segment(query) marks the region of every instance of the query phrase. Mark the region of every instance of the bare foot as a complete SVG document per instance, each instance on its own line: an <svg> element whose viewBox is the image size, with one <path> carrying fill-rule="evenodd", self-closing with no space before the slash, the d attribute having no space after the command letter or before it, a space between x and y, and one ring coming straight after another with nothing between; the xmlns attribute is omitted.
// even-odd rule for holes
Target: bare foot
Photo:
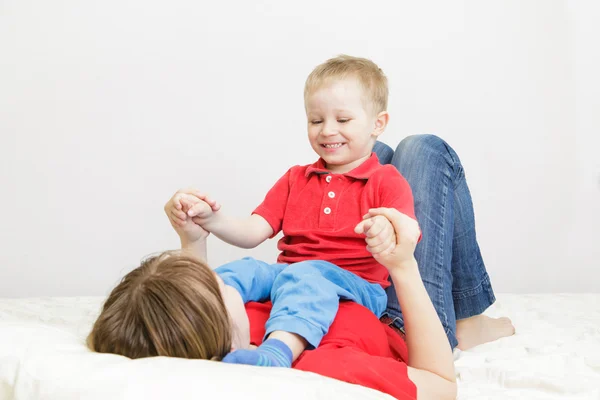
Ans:
<svg viewBox="0 0 600 400"><path fill-rule="evenodd" d="M493 318L483 315L479 315L464 319L457 320L457 330L458 348L462 350L467 350L481 344L494 341L503 337L511 336L515 333L515 329L510 319L505 317L499 318Z"/></svg>

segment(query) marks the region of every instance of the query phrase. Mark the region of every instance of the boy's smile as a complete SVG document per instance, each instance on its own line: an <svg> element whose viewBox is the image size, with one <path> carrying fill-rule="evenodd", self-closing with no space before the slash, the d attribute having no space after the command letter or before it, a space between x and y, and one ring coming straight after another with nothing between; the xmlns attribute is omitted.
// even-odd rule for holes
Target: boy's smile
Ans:
<svg viewBox="0 0 600 400"><path fill-rule="evenodd" d="M321 144L321 145L325 150L325 152L330 153L334 153L344 145L344 143L330 143L332 144L327 143L325 144Z"/></svg>

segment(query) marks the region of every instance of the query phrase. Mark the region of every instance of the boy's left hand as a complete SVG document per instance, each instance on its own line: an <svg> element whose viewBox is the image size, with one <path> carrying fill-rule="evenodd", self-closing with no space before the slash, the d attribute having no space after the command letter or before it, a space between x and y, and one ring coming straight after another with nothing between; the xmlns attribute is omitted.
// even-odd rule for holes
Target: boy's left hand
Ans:
<svg viewBox="0 0 600 400"><path fill-rule="evenodd" d="M391 254L396 246L396 237L393 225L385 216L379 215L372 215L368 214L363 217L364 218L355 228L355 232L359 234L365 234L365 240L367 244L367 249L372 253L374 258L379 262L383 264L384 259Z"/></svg>
<svg viewBox="0 0 600 400"><path fill-rule="evenodd" d="M418 222L414 219L393 208L382 208L369 209L368 214L363 217L364 220L357 225L355 229L356 233L365 233L367 237L368 249L373 253L375 259L392 273L394 271L402 272L409 268L418 267L414 255L416 246L419 241L421 233ZM389 236L387 228L383 229L376 228L381 223L386 225L385 221L378 220L378 217L382 217L392 226L394 234L393 241ZM392 240L391 250L387 249L387 244Z"/></svg>

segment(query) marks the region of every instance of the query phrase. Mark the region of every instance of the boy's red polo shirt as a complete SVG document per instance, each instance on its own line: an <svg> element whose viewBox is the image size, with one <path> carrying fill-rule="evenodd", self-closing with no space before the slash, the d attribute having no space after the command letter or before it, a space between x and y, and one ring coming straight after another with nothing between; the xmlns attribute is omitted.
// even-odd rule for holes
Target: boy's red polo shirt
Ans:
<svg viewBox="0 0 600 400"><path fill-rule="evenodd" d="M273 237L283 230L284 236L278 241L278 248L281 252L277 261L289 264L307 260L326 260L355 274L370 282L381 284L384 288L389 286L387 269L377 262L366 248L365 236L354 233L355 227L370 208L386 207L394 208L415 219L412 192L407 182L392 165L381 165L376 155L372 153L371 157L358 167L344 174L333 174L326 170L322 159L311 165L291 167L267 194L262 204L258 206L254 212L266 219L274 231Z"/></svg>

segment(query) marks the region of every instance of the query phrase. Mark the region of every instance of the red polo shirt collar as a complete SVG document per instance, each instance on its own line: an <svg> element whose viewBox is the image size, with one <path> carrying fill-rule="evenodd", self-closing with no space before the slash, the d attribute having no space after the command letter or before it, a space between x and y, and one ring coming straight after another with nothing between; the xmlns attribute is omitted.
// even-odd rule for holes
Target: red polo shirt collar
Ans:
<svg viewBox="0 0 600 400"><path fill-rule="evenodd" d="M380 164L376 153L372 152L371 157L354 169L346 173L340 174L342 175L356 179L362 179L367 180L371 177L374 172L376 172ZM318 161L308 167L306 170L305 176L308 178L312 173L319 174L330 174L331 172L325 168L325 163L321 157Z"/></svg>

